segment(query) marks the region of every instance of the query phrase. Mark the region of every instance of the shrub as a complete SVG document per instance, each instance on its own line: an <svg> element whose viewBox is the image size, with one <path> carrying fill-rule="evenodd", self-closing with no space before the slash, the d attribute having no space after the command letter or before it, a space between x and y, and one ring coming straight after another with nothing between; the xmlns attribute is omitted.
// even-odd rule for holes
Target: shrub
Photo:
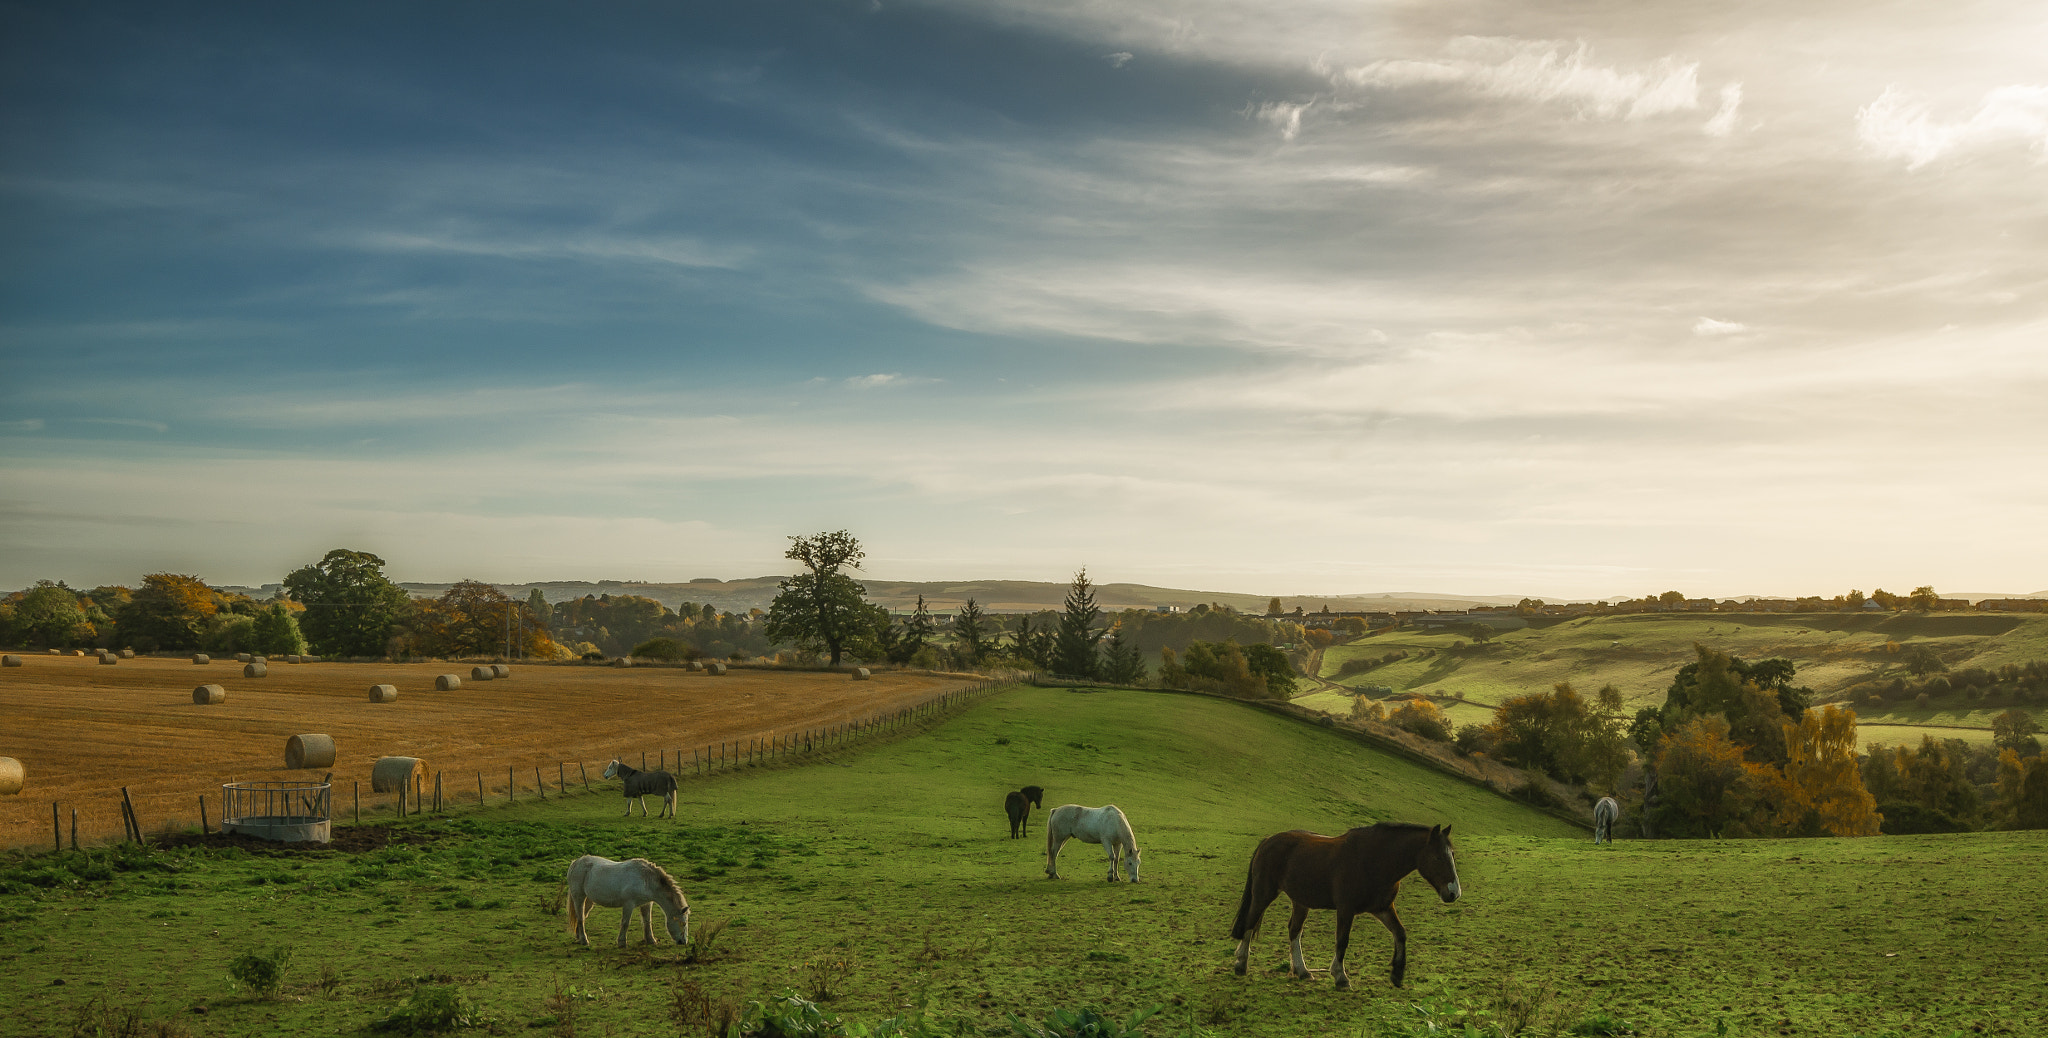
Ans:
<svg viewBox="0 0 2048 1038"><path fill-rule="evenodd" d="M281 991L293 953L288 947L278 947L266 955L255 951L244 952L229 963L228 972L235 982L262 997L273 997Z"/></svg>
<svg viewBox="0 0 2048 1038"><path fill-rule="evenodd" d="M1930 705L1930 696L1928 692L1923 691L1914 696L1914 702L1916 707L1922 709L1927 709Z"/></svg>
<svg viewBox="0 0 2048 1038"><path fill-rule="evenodd" d="M1432 741L1450 742L1453 737L1448 720L1434 703L1426 699L1413 698L1389 713L1388 721L1395 726Z"/></svg>
<svg viewBox="0 0 2048 1038"><path fill-rule="evenodd" d="M667 637L658 637L641 643L633 647L631 655L637 658L655 659L671 661L685 661L697 659L705 655L694 646L676 639Z"/></svg>
<svg viewBox="0 0 2048 1038"><path fill-rule="evenodd" d="M190 1031L174 1020L159 1020L147 1017L135 1009L116 1009L102 996L78 1007L72 1023L71 1035L75 1038L189 1038Z"/></svg>
<svg viewBox="0 0 2048 1038"><path fill-rule="evenodd" d="M1457 731L1454 744L1459 753L1469 756L1475 753L1485 753L1493 756L1496 752L1496 742L1495 733L1486 725L1470 724L1460 727Z"/></svg>
<svg viewBox="0 0 2048 1038"><path fill-rule="evenodd" d="M463 1028L486 1026L491 1022L480 1007L453 985L421 985L414 988L406 1004L390 1016L373 1024L372 1029L407 1034L433 1033Z"/></svg>

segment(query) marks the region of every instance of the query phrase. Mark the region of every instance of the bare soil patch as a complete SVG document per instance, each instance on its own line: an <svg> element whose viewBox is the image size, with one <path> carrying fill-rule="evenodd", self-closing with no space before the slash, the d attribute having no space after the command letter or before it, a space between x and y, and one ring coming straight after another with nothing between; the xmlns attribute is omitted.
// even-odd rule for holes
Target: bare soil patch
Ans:
<svg viewBox="0 0 2048 1038"><path fill-rule="evenodd" d="M373 762L386 755L421 757L444 776L444 796L474 803L479 772L489 797L505 795L508 767L519 797L533 797L536 767L552 789L565 771L570 785L597 784L604 763L617 756L638 767L643 752L650 766L712 745L825 726L895 709L969 683L966 679L879 671L862 683L843 673L733 670L722 676L676 668L516 664L511 679L472 682L469 663L270 663L267 678L247 678L232 660L197 666L184 659L138 658L103 667L92 657L30 656L25 667L0 670L0 755L22 760L30 782L20 795L0 798L0 847L49 844L51 801L58 801L67 839L72 807L79 810L80 842L120 833L119 790L127 786L146 830L197 823L200 795L217 815L222 782L319 778L328 770L292 771L284 767L284 744L294 734L321 733L336 739L335 815L349 815L353 783L361 781L366 813L391 798L368 793ZM206 682L225 687L225 703L194 705L191 689ZM398 687L396 703L371 703L366 693L373 683ZM436 692L433 679L444 672L462 675L462 688Z"/></svg>

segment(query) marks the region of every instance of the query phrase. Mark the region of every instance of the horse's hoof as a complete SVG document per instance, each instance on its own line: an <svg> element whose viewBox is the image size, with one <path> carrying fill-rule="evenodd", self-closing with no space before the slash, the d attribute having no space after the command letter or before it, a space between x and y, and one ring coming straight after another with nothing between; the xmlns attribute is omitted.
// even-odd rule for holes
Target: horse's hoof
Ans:
<svg viewBox="0 0 2048 1038"><path fill-rule="evenodd" d="M1233 973L1237 976L1242 977L1246 975L1247 970L1245 964L1238 964L1233 967Z"/></svg>
<svg viewBox="0 0 2048 1038"><path fill-rule="evenodd" d="M1348 978L1338 978L1334 985L1336 990L1348 990L1351 986Z"/></svg>

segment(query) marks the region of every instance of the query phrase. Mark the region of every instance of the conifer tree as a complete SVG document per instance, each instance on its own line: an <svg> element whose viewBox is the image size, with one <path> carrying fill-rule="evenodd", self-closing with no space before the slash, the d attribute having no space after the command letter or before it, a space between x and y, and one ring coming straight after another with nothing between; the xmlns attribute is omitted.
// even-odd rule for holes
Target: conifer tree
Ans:
<svg viewBox="0 0 2048 1038"><path fill-rule="evenodd" d="M1097 647L1105 632L1094 627L1102 612L1096 605L1093 589L1084 568L1076 573L1064 603L1064 610L1058 625L1054 648L1054 671L1063 676L1078 678L1096 678L1101 670Z"/></svg>

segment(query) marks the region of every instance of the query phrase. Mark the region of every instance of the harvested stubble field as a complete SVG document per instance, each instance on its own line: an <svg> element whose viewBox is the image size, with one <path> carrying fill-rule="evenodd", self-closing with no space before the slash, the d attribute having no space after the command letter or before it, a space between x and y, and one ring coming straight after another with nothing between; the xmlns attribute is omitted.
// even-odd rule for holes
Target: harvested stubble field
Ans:
<svg viewBox="0 0 2048 1038"><path fill-rule="evenodd" d="M371 766L382 755L419 756L445 775L444 796L473 804L479 771L494 799L504 798L509 766L521 798L534 796L535 767L552 788L564 763L570 783L580 783L579 761L596 783L603 764L616 755L638 767L643 751L651 764L709 746L845 722L906 706L971 682L964 678L885 672L859 683L840 673L735 669L722 676L667 667L515 664L511 679L472 683L469 663L271 663L267 678L247 678L232 659L196 666L187 659L137 658L109 667L90 657L31 656L24 667L0 670L0 755L20 759L30 782L21 795L0 798L0 847L49 845L51 801L59 801L67 838L72 808L78 809L81 843L121 834L119 790L127 786L145 829L197 824L199 795L217 812L222 782L320 777L329 769L285 770L284 745L293 734L324 733L336 738L335 811L338 818L351 810L351 782L362 781L365 814L388 810L389 796L369 794ZM225 703L194 705L192 688L205 682L224 686ZM371 703L367 689L384 682L400 689L396 703ZM463 676L461 689L435 692L434 677L445 672Z"/></svg>

